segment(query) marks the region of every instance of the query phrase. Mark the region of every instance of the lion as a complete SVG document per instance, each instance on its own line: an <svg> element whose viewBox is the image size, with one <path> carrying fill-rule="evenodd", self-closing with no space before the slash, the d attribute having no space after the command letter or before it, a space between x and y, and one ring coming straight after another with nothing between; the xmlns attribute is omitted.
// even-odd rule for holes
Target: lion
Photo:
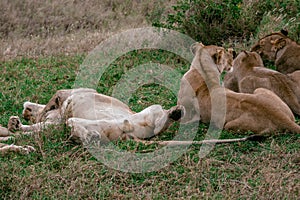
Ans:
<svg viewBox="0 0 300 200"><path fill-rule="evenodd" d="M285 31L280 31L282 32L277 32L267 35L259 40L251 49L251 51L254 51L260 54L260 56L264 59L275 62L276 70L284 74L288 74L300 69L300 64L299 66L300 58L300 45L287 36L289 32Z"/></svg>
<svg viewBox="0 0 300 200"><path fill-rule="evenodd" d="M221 101L222 98L226 98L225 108L226 110L224 129L228 130L243 131L251 131L258 134L264 135L279 131L287 130L293 133L300 133L300 127L295 123L295 119L293 114L289 107L273 92L264 88L258 88L251 94L237 93L220 85L220 71L210 52L208 52L204 46L200 44L195 47L195 54L191 68L183 77L181 86L183 91L187 88L192 89L192 93L187 93L182 97L180 92L178 98L184 98L184 102L188 99L193 103L198 103L192 106L199 112L199 116L194 117L192 116L190 120L199 119L203 122L206 123L210 122L212 114L212 99L216 102ZM220 118L223 116L216 116L216 118ZM182 99L178 101L182 103ZM211 98L212 95L214 99ZM218 113L213 114L218 115Z"/></svg>
<svg viewBox="0 0 300 200"><path fill-rule="evenodd" d="M11 131L34 132L43 130L50 125L65 124L71 127L71 136L75 141L83 143L90 137L96 136L103 142L115 141L119 139L123 140L130 139L141 139L150 138L162 132L173 122L179 120L184 113L184 108L177 105L167 110L163 109L161 105L153 105L148 107L140 112L136 113L130 109L127 105L115 98L101 94L95 90L87 88L80 88L76 89L58 90L46 105L44 105L28 102L24 102L23 116L26 119L35 123L31 125L23 125L18 117L12 116L9 121L8 128Z"/></svg>
<svg viewBox="0 0 300 200"><path fill-rule="evenodd" d="M185 73L181 80L180 85L180 89L178 93L178 98L177 105L184 105L186 111L185 116L181 121L198 121L200 116L199 109L202 110L201 106L205 104L199 104L200 108L194 109L198 107L198 101L197 94L194 92L197 90L201 90L199 84L198 80L202 79L197 71L197 66L191 65L189 70ZM205 46L201 43L196 43L190 48L195 55L196 48L200 46L209 52L217 68L220 73L225 70L226 71L230 71L233 61L235 54L234 50L230 47L227 52L223 47L212 45ZM208 121L209 116L201 116L204 121ZM201 86L205 89L207 87L204 85Z"/></svg>
<svg viewBox="0 0 300 200"><path fill-rule="evenodd" d="M231 78L225 78L224 83L225 87L236 90L235 84L239 87L237 92L246 93L252 93L258 88L265 88L271 90L285 102L295 114L300 115L300 90L298 82L299 72L295 72L289 75L286 75L271 69L265 68L262 60L258 53L254 52L243 51L234 59L233 66L233 70L231 75L230 73Z"/></svg>

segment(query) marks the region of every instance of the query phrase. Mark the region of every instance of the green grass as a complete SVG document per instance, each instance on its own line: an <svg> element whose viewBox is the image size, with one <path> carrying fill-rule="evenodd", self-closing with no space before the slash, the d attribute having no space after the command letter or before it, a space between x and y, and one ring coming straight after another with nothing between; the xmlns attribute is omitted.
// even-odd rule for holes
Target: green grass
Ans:
<svg viewBox="0 0 300 200"><path fill-rule="evenodd" d="M86 149L69 141L69 131L65 126L50 128L31 137L23 136L14 142L19 145L33 145L37 151L29 155L23 155L11 154L0 158L1 175L0 180L0 199L129 199L262 199L297 199L300 195L300 135L286 134L271 137L262 142L249 142L218 145L204 158L200 159L198 154L200 146L192 145L184 155L166 167L157 171L140 174L126 173L114 170L97 161ZM46 104L57 89L72 88L80 65L84 59L83 55L69 57L64 56L34 59L25 58L1 63L0 86L0 109L1 119L0 124L6 126L8 120L11 115L21 115L23 101L31 101ZM182 74L188 69L189 63L174 55L166 52L156 51L137 51L125 55L114 62L103 75L97 89L101 93L111 95L113 87L117 82L127 71L150 61L171 66ZM168 108L176 104L176 95L166 87L155 84L147 84L137 89L132 95L129 101L129 105L134 111L139 111L152 104L161 104L164 108ZM161 148L157 145L145 146L128 141L116 144L123 150L139 152L150 151ZM165 140L172 139L177 132L178 124L174 123L164 134L153 139ZM220 138L228 138L241 137L250 133L238 133L223 131ZM200 124L196 137L197 141L203 139L208 125Z"/></svg>

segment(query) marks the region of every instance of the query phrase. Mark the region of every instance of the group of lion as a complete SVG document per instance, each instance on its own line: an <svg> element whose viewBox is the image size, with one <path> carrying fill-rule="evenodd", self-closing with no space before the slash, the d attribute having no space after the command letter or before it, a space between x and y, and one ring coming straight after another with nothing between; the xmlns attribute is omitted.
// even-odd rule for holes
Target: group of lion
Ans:
<svg viewBox="0 0 300 200"><path fill-rule="evenodd" d="M286 130L295 133L300 133L300 126L296 125L294 115L300 115L299 111L300 101L300 46L286 35L286 32L279 32L268 35L261 39L252 47L251 51L242 51L232 60L227 58L233 57L232 50L225 51L223 48L214 46L205 46L200 43L193 47L195 54L194 60L188 72L183 76L178 97L178 104L183 105L186 109L186 113L182 120L200 120L205 123L212 122L212 103L218 104L221 98L226 98L224 105L226 114L224 116L224 129L228 130L243 131L251 131L255 133L261 134L277 132ZM265 67L262 58L274 61L276 66L281 71L276 71ZM231 67L231 70L227 71L223 81L223 85L220 84L220 76L223 70ZM218 117L218 113L214 113L216 119L221 120Z"/></svg>
<svg viewBox="0 0 300 200"><path fill-rule="evenodd" d="M8 123L8 128L0 127L0 141L8 140L14 137L16 132L22 132L19 134L32 134L45 128L50 125L65 124L71 128L71 137L82 143L86 142L90 138L98 138L103 144L110 141L133 139L139 141L155 136L164 131L172 122L180 120L182 124L198 121L205 123L209 122L220 129L239 131L250 131L260 135L282 131L287 131L300 134L300 128L295 121L295 115L300 115L300 90L298 86L300 82L300 45L287 36L286 30L270 34L262 38L248 51L242 51L235 57L233 49L226 50L222 47L212 45L206 46L201 43L197 43L192 46L194 57L190 68L181 79L177 105L167 110L163 109L161 105L153 105L136 114L124 103L112 97L101 94L92 89L82 88L67 90L58 90L46 105L28 102L24 103L23 117L32 122L32 125L23 125L18 117L12 116ZM32 146L20 146L0 143L0 153L13 152L29 153L35 150ZM274 61L277 71L265 67L262 59ZM174 141L173 144L190 144L194 141ZM226 71L225 78L221 80L222 71ZM222 142L222 140L204 141L207 142ZM160 144L172 144L171 140Z"/></svg>

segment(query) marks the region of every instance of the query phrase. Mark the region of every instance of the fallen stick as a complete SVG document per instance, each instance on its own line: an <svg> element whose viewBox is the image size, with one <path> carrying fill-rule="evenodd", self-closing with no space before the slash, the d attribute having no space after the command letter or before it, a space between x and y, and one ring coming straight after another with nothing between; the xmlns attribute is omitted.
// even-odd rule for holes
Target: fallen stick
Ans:
<svg viewBox="0 0 300 200"><path fill-rule="evenodd" d="M266 136L258 135L252 135L243 138L227 139L216 139L197 141L177 141L173 140L169 141L150 141L138 140L138 142L140 142L146 145L154 144L163 145L177 146L178 145L190 145L194 144L198 145L203 144L214 144L231 143L235 142L252 141L261 141L266 138L264 137Z"/></svg>

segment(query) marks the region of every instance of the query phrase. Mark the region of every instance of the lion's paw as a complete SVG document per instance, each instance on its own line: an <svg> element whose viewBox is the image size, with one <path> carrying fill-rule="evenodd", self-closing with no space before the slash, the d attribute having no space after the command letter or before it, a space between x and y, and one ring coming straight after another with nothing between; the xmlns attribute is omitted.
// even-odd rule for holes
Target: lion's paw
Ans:
<svg viewBox="0 0 300 200"><path fill-rule="evenodd" d="M185 110L183 106L179 105L172 107L169 111L169 115L168 113L169 118L173 119L174 121L178 121L180 119L184 116Z"/></svg>
<svg viewBox="0 0 300 200"><path fill-rule="evenodd" d="M26 155L30 153L35 151L35 148L31 146L27 145L23 146L13 146L15 147L15 151L21 154Z"/></svg>
<svg viewBox="0 0 300 200"><path fill-rule="evenodd" d="M21 126L22 124L19 117L17 116L11 116L8 123L8 130L12 132L15 132L21 130Z"/></svg>
<svg viewBox="0 0 300 200"><path fill-rule="evenodd" d="M26 154L28 154L32 152L35 152L35 148L31 146L27 145L26 144L23 148L23 152Z"/></svg>

